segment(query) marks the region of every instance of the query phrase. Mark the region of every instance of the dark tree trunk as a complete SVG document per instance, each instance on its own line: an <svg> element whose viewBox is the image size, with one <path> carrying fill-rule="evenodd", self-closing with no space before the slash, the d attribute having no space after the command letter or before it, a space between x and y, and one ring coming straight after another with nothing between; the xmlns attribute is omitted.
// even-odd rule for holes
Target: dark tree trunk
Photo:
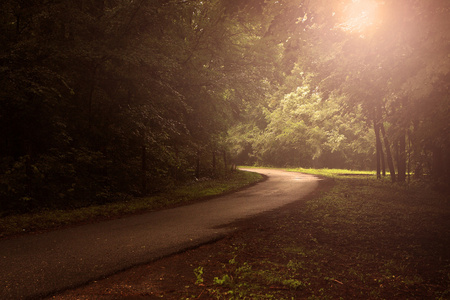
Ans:
<svg viewBox="0 0 450 300"><path fill-rule="evenodd" d="M381 177L380 171L381 169L381 148L382 150L381 143L379 129L379 127L376 120L374 118L373 124L374 122L374 128L376 139L376 153L377 175L377 179L380 179Z"/></svg>
<svg viewBox="0 0 450 300"><path fill-rule="evenodd" d="M376 129L375 133L377 141L376 146L377 152L378 150L377 164L381 164L381 166L377 166L377 178L381 178L379 169L381 169L381 173L384 178L386 175L386 168L385 157L382 145L382 142L380 134L381 125L380 127L381 122L381 118L380 114L381 108L377 108L379 109L375 109L375 113L374 126Z"/></svg>
<svg viewBox="0 0 450 300"><path fill-rule="evenodd" d="M386 177L386 165L384 152L382 147L381 140L380 141L380 150L381 162L382 176L385 177Z"/></svg>
<svg viewBox="0 0 450 300"><path fill-rule="evenodd" d="M147 152L145 144L144 146L143 144L142 149L141 165L142 177L142 193L144 196L147 192Z"/></svg>
<svg viewBox="0 0 450 300"><path fill-rule="evenodd" d="M92 128L93 116L92 117L93 111L93 101L94 93L96 86L96 81L98 70L98 66L95 66L93 70L92 78L91 81L88 94L88 131L90 132Z"/></svg>
<svg viewBox="0 0 450 300"><path fill-rule="evenodd" d="M386 151L386 157L390 173L392 182L396 182L396 177L394 165L393 160L390 149L390 145L386 134L385 131L383 123L381 123L380 126L381 131L383 138Z"/></svg>
<svg viewBox="0 0 450 300"><path fill-rule="evenodd" d="M408 132L408 144L407 161L407 169L408 183L410 182L411 174L411 133L409 129Z"/></svg>
<svg viewBox="0 0 450 300"><path fill-rule="evenodd" d="M212 152L212 168L213 174L215 177L216 173L216 152L214 149Z"/></svg>
<svg viewBox="0 0 450 300"><path fill-rule="evenodd" d="M18 13L16 16L16 34L19 35L20 33L20 29L21 21L20 16Z"/></svg>
<svg viewBox="0 0 450 300"><path fill-rule="evenodd" d="M200 178L200 151L199 149L197 150L196 163L195 176L197 179Z"/></svg>
<svg viewBox="0 0 450 300"><path fill-rule="evenodd" d="M397 151L397 161L398 181L401 182L405 182L406 178L406 139L404 131L399 138L399 141Z"/></svg>
<svg viewBox="0 0 450 300"><path fill-rule="evenodd" d="M176 180L180 180L180 165L179 150L177 146L174 146L175 156L176 161L176 165L173 172Z"/></svg>
<svg viewBox="0 0 450 300"><path fill-rule="evenodd" d="M223 150L223 158L225 171L229 170L228 169L227 162L227 155L225 150Z"/></svg>

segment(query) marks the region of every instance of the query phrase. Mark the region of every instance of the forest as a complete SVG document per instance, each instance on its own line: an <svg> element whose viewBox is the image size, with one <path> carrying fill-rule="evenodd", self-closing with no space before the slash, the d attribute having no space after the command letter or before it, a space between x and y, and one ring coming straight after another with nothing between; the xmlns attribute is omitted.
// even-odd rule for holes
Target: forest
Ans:
<svg viewBox="0 0 450 300"><path fill-rule="evenodd" d="M387 176L395 183L423 180L432 181L438 188L447 188L450 181L450 103L449 99L450 61L450 2L446 0L316 0L210 0L3 0L0 7L0 215L28 211L40 208L71 207L122 200L126 197L152 194L179 183L197 179L224 176L237 164L283 167L344 168L376 171L379 178Z"/></svg>

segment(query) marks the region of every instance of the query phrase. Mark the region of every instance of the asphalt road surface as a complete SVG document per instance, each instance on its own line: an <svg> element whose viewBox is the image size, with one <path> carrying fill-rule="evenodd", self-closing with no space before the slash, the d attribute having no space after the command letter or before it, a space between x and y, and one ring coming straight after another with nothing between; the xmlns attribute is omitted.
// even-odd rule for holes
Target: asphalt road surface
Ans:
<svg viewBox="0 0 450 300"><path fill-rule="evenodd" d="M157 259L221 237L234 229L227 225L234 221L277 208L284 205L301 199L317 187L319 179L315 176L272 169L249 169L268 176L267 180L249 188L230 194L195 204L108 221L85 225L38 234L29 235L0 241L0 299L22 299L41 298L65 289L75 287L131 267Z"/></svg>

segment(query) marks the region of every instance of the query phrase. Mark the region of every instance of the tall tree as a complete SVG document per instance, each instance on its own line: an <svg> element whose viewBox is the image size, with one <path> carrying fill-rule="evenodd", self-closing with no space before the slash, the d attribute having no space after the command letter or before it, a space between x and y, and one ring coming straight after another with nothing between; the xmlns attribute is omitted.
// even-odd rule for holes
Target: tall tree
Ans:
<svg viewBox="0 0 450 300"><path fill-rule="evenodd" d="M218 144L217 140L228 127L232 118L239 114L241 100L253 100L264 93L264 81L274 71L268 56L272 48L260 44L262 21L255 18L253 10L257 6L245 6L231 12L228 1L91 1L68 2L60 1L25 1L7 0L0 4L3 13L0 19L2 34L0 93L1 139L1 205L3 209L23 209L41 206L83 205L93 201L109 201L122 193L141 194L161 189L175 179L185 178L196 162L197 152Z"/></svg>

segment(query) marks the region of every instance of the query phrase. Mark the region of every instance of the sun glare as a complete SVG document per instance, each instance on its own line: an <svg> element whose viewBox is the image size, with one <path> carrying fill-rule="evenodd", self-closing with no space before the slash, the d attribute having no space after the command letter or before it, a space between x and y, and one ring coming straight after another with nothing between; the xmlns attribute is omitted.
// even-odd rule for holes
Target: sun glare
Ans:
<svg viewBox="0 0 450 300"><path fill-rule="evenodd" d="M377 20L378 3L374 0L353 0L344 8L344 22L339 26L344 30L358 33L362 33L373 27L376 24Z"/></svg>

